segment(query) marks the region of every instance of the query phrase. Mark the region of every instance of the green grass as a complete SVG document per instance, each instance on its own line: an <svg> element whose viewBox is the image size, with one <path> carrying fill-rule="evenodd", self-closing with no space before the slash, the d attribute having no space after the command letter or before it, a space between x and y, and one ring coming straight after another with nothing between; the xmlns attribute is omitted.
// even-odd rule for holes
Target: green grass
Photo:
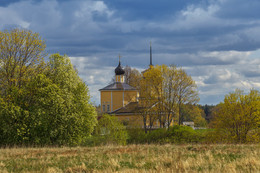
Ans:
<svg viewBox="0 0 260 173"><path fill-rule="evenodd" d="M175 172L260 172L260 145L186 145L168 145L139 145L117 146L89 147L78 147L70 148L66 147L62 148L12 148L0 149L0 172L117 172Z"/></svg>

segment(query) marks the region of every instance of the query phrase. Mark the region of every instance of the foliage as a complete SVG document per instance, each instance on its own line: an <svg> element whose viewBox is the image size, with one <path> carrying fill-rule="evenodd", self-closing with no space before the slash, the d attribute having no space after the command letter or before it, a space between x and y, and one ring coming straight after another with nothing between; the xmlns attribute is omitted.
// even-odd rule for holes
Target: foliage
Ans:
<svg viewBox="0 0 260 173"><path fill-rule="evenodd" d="M175 126L169 130L169 134L171 142L176 143L200 143L204 141L204 134L202 133L197 132L197 131L192 129L191 127L185 126Z"/></svg>
<svg viewBox="0 0 260 173"><path fill-rule="evenodd" d="M128 137L126 129L124 125L114 116L106 114L103 114L100 119L99 118L98 124L95 129L95 136L99 136L99 138L103 139L102 142L103 144L110 143L114 143L122 145L126 145L127 139Z"/></svg>
<svg viewBox="0 0 260 173"><path fill-rule="evenodd" d="M240 90L236 90L236 91L225 96L224 102L219 104L218 107L217 112L215 112L215 119L213 123L215 128L217 129L217 135L221 136L228 141L242 143L249 141L251 141L249 134L253 135L257 135L257 133L260 123L260 96L259 92L255 90L251 90L249 94L245 94Z"/></svg>
<svg viewBox="0 0 260 173"><path fill-rule="evenodd" d="M22 109L21 107L17 106L10 102L5 102L1 97L0 102L0 145L3 144L15 144L23 142L24 144L24 141L28 141L28 135L30 132L28 126L28 121L30 117L28 111Z"/></svg>
<svg viewBox="0 0 260 173"><path fill-rule="evenodd" d="M0 65L1 63L0 74L1 79L0 81L1 89L2 93L1 94L6 96L13 86L21 88L25 83L36 75L42 72L44 68L44 63L43 58L46 56L45 49L46 46L44 41L41 38L38 33L34 33L31 31L16 29L12 29L14 30L0 32Z"/></svg>
<svg viewBox="0 0 260 173"><path fill-rule="evenodd" d="M142 76L138 70L134 68L133 70L131 67L127 66L124 68L125 74L125 82L131 86L137 89L140 89L140 84L142 77Z"/></svg>
<svg viewBox="0 0 260 173"><path fill-rule="evenodd" d="M207 123L204 117L205 117L204 109L203 111L199 106L190 104L185 104L187 105L183 105L182 108L183 120L186 121L190 121L194 122L194 126L197 127L206 127L207 125Z"/></svg>
<svg viewBox="0 0 260 173"><path fill-rule="evenodd" d="M86 85L79 77L76 70L73 67L68 57L55 54L50 56L50 60L46 65L41 59L44 54L44 50L43 42L38 35L29 31L21 31L17 29L1 34L2 43L1 66L1 71L0 75L2 75L0 86L2 90L0 97L0 145L68 145L76 145L80 144L91 135L97 122L95 109L91 104L89 100L90 98L88 89ZM10 52L10 58L3 53ZM6 48L3 44L8 45Z"/></svg>
<svg viewBox="0 0 260 173"><path fill-rule="evenodd" d="M182 110L181 108L183 104L190 104L197 103L199 100L197 88L195 81L192 80L191 76L187 75L187 74L183 69L179 69L177 75L178 75L177 90L177 102L179 113L179 126L183 121L183 117Z"/></svg>
<svg viewBox="0 0 260 173"><path fill-rule="evenodd" d="M142 129L129 129L128 131L129 137L128 142L131 143L139 144L149 143L147 144L154 143L161 143L159 144L172 143L178 144L183 143L203 143L205 140L205 136L207 133L207 131L203 132L195 130L194 131L191 127L185 126L180 126L176 125L176 126L171 127L168 129L163 128L150 131L149 133L145 133Z"/></svg>
<svg viewBox="0 0 260 173"><path fill-rule="evenodd" d="M160 123L160 127L169 127L173 123L173 119L176 118L180 124L184 121L182 109L183 105L188 104L196 104L199 100L196 83L192 79L183 69L172 66L160 65L162 66L156 65L158 66L152 66L147 70L143 73L143 77L140 84L140 103L142 108L140 112L143 118L144 127L146 127L146 124L149 124L150 130L153 126L157 119ZM203 119L197 119L198 123ZM153 110L150 109L153 108Z"/></svg>
<svg viewBox="0 0 260 173"><path fill-rule="evenodd" d="M204 110L205 116L205 120L206 118L207 122L210 122L213 118L213 113L215 110L216 105L210 105L204 104L206 105L199 105L200 108Z"/></svg>

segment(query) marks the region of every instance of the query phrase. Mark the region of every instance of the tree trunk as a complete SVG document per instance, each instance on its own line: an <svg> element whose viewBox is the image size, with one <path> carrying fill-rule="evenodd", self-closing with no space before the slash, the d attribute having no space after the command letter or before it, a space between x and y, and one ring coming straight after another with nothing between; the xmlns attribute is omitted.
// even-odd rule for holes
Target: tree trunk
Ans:
<svg viewBox="0 0 260 173"><path fill-rule="evenodd" d="M177 124L181 125L182 118L181 111L181 104L179 104L179 123Z"/></svg>

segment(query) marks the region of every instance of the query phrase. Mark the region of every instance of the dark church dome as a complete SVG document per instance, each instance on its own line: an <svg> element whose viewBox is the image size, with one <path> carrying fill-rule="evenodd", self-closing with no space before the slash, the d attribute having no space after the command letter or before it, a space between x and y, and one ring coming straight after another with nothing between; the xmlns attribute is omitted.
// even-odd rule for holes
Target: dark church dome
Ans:
<svg viewBox="0 0 260 173"><path fill-rule="evenodd" d="M121 65L120 60L119 63L115 70L115 74L118 75L122 75L126 72L122 69Z"/></svg>

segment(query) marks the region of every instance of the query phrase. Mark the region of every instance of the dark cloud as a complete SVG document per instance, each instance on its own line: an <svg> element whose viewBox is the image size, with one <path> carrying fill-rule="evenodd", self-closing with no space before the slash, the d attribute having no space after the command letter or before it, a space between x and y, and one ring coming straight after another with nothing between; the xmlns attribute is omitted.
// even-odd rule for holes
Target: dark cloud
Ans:
<svg viewBox="0 0 260 173"><path fill-rule="evenodd" d="M260 73L259 68L256 64L255 66L251 66L251 68L247 68L243 69L240 71L242 75L243 75L247 78L257 78L255 77L259 78L259 82L260 80Z"/></svg>
<svg viewBox="0 0 260 173"><path fill-rule="evenodd" d="M16 2L19 2L21 0L0 0L0 6L5 7L9 5L10 4L12 4Z"/></svg>
<svg viewBox="0 0 260 173"><path fill-rule="evenodd" d="M81 76L89 85L93 100L98 103L98 89L107 84L113 76L113 70L118 61L118 54L122 54L122 64L143 70L149 65L149 42L152 41L153 49L153 64L174 64L184 67L191 76L196 80L200 91L201 103L215 103L233 88L240 87L246 89L253 87L260 87L259 80L258 66L250 64L250 52L260 49L260 9L260 2L256 0L213 0L181 0L177 1L167 0L158 1L122 0L97 1L87 0L42 0L38 1L28 0L24 1L12 0L6 1L0 0L0 30L17 27L30 29L39 33L46 42L48 54L54 53L67 54L78 69ZM260 53L255 58L259 58Z"/></svg>
<svg viewBox="0 0 260 173"><path fill-rule="evenodd" d="M164 19L170 17L187 6L187 4L191 4L191 1L187 0L176 1L168 0L157 1L157 0L142 1L134 0L136 1L130 0L111 0L105 3L108 5L108 6L116 11L114 15L118 17L118 16L123 18L123 19L128 21L143 20L151 21Z"/></svg>
<svg viewBox="0 0 260 173"><path fill-rule="evenodd" d="M258 0L246 0L248 1L240 0L229 0L227 1L222 1L220 10L216 13L217 16L222 18L225 19L237 19L242 20L255 19L259 19L260 11L260 1Z"/></svg>

